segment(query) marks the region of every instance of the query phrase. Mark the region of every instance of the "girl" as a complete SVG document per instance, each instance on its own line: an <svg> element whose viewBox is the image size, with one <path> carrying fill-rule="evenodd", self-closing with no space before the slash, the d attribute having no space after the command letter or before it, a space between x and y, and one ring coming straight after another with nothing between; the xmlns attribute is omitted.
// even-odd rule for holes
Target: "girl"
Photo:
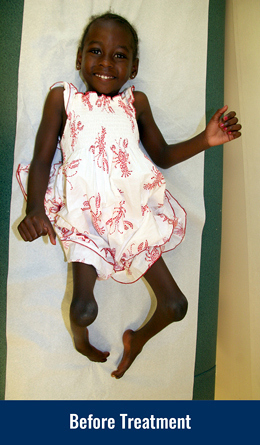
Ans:
<svg viewBox="0 0 260 445"><path fill-rule="evenodd" d="M233 111L222 118L227 109L227 105L216 112L203 132L191 140L168 146L154 121L147 96L131 87L120 93L127 80L136 78L138 70L138 38L136 32L126 19L114 14L108 13L93 18L84 32L77 54L76 67L87 86L87 92L83 95L71 84L63 83L51 89L47 98L36 139L34 154L29 173L26 216L17 228L26 242L48 234L52 244L56 243L52 220L68 260L72 262L74 286L70 314L71 325L76 349L92 361L105 362L110 352L97 350L90 342L87 327L96 319L98 308L93 292L96 280L112 277L121 283L131 283L144 276L154 291L157 301L157 307L151 319L138 331L126 330L123 336L124 353L117 369L111 375L120 379L141 351L146 342L172 322L182 320L187 312L187 300L175 282L162 258L162 252L175 248L182 241L185 232L186 216L185 212L166 189L164 177L151 161L143 154L138 145L140 139L153 162L161 168L168 168L193 156L212 146L219 145L239 137L241 127ZM59 167L53 162L58 140L61 146L63 161Z"/></svg>

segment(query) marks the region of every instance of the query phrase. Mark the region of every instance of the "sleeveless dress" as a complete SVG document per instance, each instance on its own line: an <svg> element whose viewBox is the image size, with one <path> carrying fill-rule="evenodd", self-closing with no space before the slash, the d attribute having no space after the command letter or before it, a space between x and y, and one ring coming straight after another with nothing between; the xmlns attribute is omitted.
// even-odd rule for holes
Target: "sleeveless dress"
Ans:
<svg viewBox="0 0 260 445"><path fill-rule="evenodd" d="M74 85L62 81L54 86L64 86L64 101L67 117L66 125L52 164L49 183L45 198L45 209L61 242L68 262L81 262L95 266L99 279L111 278L122 283L132 283L139 279L164 252L175 248L184 238L186 223L186 213L165 187L165 180L162 174L142 151L139 146L139 133L135 115L133 86L112 98L104 95L98 96L96 92L79 93ZM25 197L25 181L29 168L20 164L17 171L17 177Z"/></svg>

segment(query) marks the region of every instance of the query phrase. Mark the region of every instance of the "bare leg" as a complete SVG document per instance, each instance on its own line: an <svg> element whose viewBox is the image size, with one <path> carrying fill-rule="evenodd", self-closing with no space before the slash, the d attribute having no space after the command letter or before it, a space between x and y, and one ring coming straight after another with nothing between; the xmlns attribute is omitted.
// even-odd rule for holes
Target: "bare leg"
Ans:
<svg viewBox="0 0 260 445"><path fill-rule="evenodd" d="M70 309L70 319L72 332L73 332L75 347L77 351L86 356L92 361L99 362L105 362L110 352L103 352L95 348L89 341L89 335L87 327L95 320L98 312L98 307L94 296L93 291L97 276L95 268L93 266L75 262L73 265L73 280L74 284L73 293L73 297Z"/></svg>
<svg viewBox="0 0 260 445"><path fill-rule="evenodd" d="M161 256L146 273L144 276L154 291L157 301L157 306L155 311L150 320L140 329L136 331L128 330L123 334L123 339L124 351L122 359L118 366L117 370L113 371L111 375L117 378L121 378L137 356L141 351L146 342L155 335L171 323L175 321L179 321L183 319L186 314L188 305L185 297L180 290L168 269Z"/></svg>

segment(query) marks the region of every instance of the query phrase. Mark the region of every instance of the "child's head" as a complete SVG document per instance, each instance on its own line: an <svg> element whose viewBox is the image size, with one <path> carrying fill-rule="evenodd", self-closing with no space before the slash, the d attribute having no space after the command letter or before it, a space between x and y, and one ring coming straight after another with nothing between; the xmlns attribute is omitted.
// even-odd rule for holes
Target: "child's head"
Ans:
<svg viewBox="0 0 260 445"><path fill-rule="evenodd" d="M88 89L96 91L99 94L104 94L112 96L118 93L122 86L126 83L129 78L133 79L136 75L138 70L138 37L136 32L127 20L120 16L111 13L107 13L99 16L92 17L90 22L84 31L79 46L77 56L77 67L81 72L81 76L88 85Z"/></svg>
<svg viewBox="0 0 260 445"><path fill-rule="evenodd" d="M97 15L90 17L90 19L88 24L84 30L79 44L79 49L83 50L85 39L92 24L99 21L113 21L122 25L127 30L131 33L132 37L133 53L133 57L135 60L138 56L139 48L139 41L137 33L134 27L123 17L119 15L109 12L107 12L101 15Z"/></svg>

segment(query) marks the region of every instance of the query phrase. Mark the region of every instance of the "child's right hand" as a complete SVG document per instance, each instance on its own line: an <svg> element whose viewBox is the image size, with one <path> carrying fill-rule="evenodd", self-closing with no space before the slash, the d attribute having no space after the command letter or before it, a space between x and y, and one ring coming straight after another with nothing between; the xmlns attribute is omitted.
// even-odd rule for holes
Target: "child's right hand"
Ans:
<svg viewBox="0 0 260 445"><path fill-rule="evenodd" d="M21 222L18 227L19 232L24 241L29 241L29 242L33 241L41 236L48 235L51 243L54 245L56 244L56 235L52 225L49 219L43 211L42 212L31 211L27 215Z"/></svg>

